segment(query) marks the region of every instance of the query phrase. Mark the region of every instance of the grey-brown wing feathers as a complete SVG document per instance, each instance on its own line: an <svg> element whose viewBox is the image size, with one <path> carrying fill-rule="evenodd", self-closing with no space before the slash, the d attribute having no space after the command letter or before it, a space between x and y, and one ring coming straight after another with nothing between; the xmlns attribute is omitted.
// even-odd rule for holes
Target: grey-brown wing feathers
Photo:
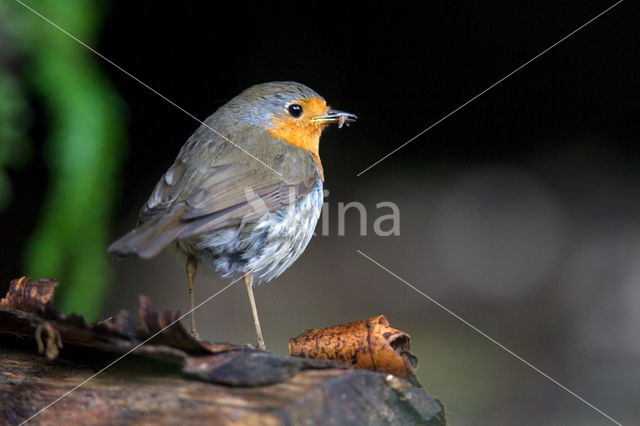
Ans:
<svg viewBox="0 0 640 426"><path fill-rule="evenodd" d="M140 225L110 245L108 251L114 259L123 260L137 257L147 259L153 257L174 241L184 229L186 225L179 218L184 209L178 208L169 210L152 218L148 221Z"/></svg>
<svg viewBox="0 0 640 426"><path fill-rule="evenodd" d="M113 243L108 250L116 258L153 257L174 241L188 238L198 234L253 221L301 198L310 192L319 176L319 169L310 153L271 137L263 129L247 129L242 136L252 142L244 145L254 148L252 153L266 163L270 169L226 142L201 144L197 150L189 141L181 151L175 162L159 181L150 198L140 212L140 221L137 228ZM262 143L256 144L256 138Z"/></svg>

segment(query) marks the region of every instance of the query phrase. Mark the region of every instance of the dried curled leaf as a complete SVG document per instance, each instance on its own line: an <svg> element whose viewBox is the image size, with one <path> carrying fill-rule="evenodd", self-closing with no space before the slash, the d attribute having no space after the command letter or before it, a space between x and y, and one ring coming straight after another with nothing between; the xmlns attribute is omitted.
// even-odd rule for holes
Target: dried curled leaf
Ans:
<svg viewBox="0 0 640 426"><path fill-rule="evenodd" d="M307 330L297 337L289 340L289 355L329 360L338 360L350 363L364 369L389 373L412 382L418 384L415 372L417 365L417 360L410 352L410 336L403 332L392 328L384 315L373 318L326 328Z"/></svg>
<svg viewBox="0 0 640 426"><path fill-rule="evenodd" d="M179 320L181 316L179 312L158 311L147 297L141 294L139 312L141 321L125 311L93 324L88 324L78 315L60 313L51 304L57 282L53 280L31 281L27 278L13 280L10 290L0 304L0 338L6 334L36 340L38 351L49 359L55 359L64 356L63 348L89 348L110 353L127 353L133 349L136 355L155 359L178 366L186 375L229 386L254 387L283 382L305 370L344 369L350 367L330 361L284 357L233 344L209 342L196 339L186 330Z"/></svg>
<svg viewBox="0 0 640 426"><path fill-rule="evenodd" d="M11 281L6 297L0 300L0 307L17 310L29 313L42 313L52 306L55 289L58 285L58 281L50 279L31 280L31 277L22 277Z"/></svg>
<svg viewBox="0 0 640 426"><path fill-rule="evenodd" d="M37 344L39 354L44 354L48 360L56 359L60 353L60 349L63 348L62 339L60 334L57 329L54 328L50 322L43 322L35 329L35 337ZM47 336L43 340L43 334Z"/></svg>

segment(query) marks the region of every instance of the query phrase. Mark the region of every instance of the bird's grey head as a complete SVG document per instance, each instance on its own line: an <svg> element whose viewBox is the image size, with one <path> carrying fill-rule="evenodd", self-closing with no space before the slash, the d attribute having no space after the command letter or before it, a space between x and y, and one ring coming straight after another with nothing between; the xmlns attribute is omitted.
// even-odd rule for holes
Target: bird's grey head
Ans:
<svg viewBox="0 0 640 426"><path fill-rule="evenodd" d="M299 101L315 99L324 103L324 99L316 92L302 83L286 82L271 82L259 84L250 87L231 100L225 107L233 111L236 117L250 124L261 127L270 126L274 118L282 118L286 116L295 117L302 113Z"/></svg>

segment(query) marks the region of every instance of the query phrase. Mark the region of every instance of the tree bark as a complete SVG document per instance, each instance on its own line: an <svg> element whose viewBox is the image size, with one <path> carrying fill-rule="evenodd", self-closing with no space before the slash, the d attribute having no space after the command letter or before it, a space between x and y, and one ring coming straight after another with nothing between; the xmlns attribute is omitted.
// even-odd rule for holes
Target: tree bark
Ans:
<svg viewBox="0 0 640 426"><path fill-rule="evenodd" d="M137 356L129 356L80 387L31 420L30 424L56 425L155 424L278 425L314 425L415 424L444 425L443 407L423 390L393 376L359 369L342 370L334 369L303 371L288 380L268 386L246 387L226 386L187 378L179 370L161 362L147 360ZM2 368L0 374L0 423L16 425L27 419L94 374L108 360L101 356L85 363L78 357L88 355L82 352L66 360L47 361L24 348L16 348L5 340L0 352Z"/></svg>
<svg viewBox="0 0 640 426"><path fill-rule="evenodd" d="M13 282L7 298L0 300L0 424L20 424L27 420L31 424L58 425L165 424L266 425L358 425L364 424L423 425L446 425L443 404L428 395L416 380L406 380L385 372L362 370L344 362L277 355L247 347L224 343L212 343L194 339L181 325L177 314L156 311L148 298L141 296L140 321L125 312L97 324L86 324L80 316L63 314L52 308L53 294L57 282L49 280L32 281L24 278Z"/></svg>

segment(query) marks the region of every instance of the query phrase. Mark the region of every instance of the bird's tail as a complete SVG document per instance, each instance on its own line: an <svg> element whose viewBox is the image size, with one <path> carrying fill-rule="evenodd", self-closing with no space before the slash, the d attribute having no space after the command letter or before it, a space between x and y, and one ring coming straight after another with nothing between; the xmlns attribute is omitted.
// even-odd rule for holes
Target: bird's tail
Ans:
<svg viewBox="0 0 640 426"><path fill-rule="evenodd" d="M138 258L147 259L155 256L172 243L183 232L186 225L180 219L180 211L173 214L167 212L158 215L150 219L111 244L107 250L114 260L124 260Z"/></svg>

